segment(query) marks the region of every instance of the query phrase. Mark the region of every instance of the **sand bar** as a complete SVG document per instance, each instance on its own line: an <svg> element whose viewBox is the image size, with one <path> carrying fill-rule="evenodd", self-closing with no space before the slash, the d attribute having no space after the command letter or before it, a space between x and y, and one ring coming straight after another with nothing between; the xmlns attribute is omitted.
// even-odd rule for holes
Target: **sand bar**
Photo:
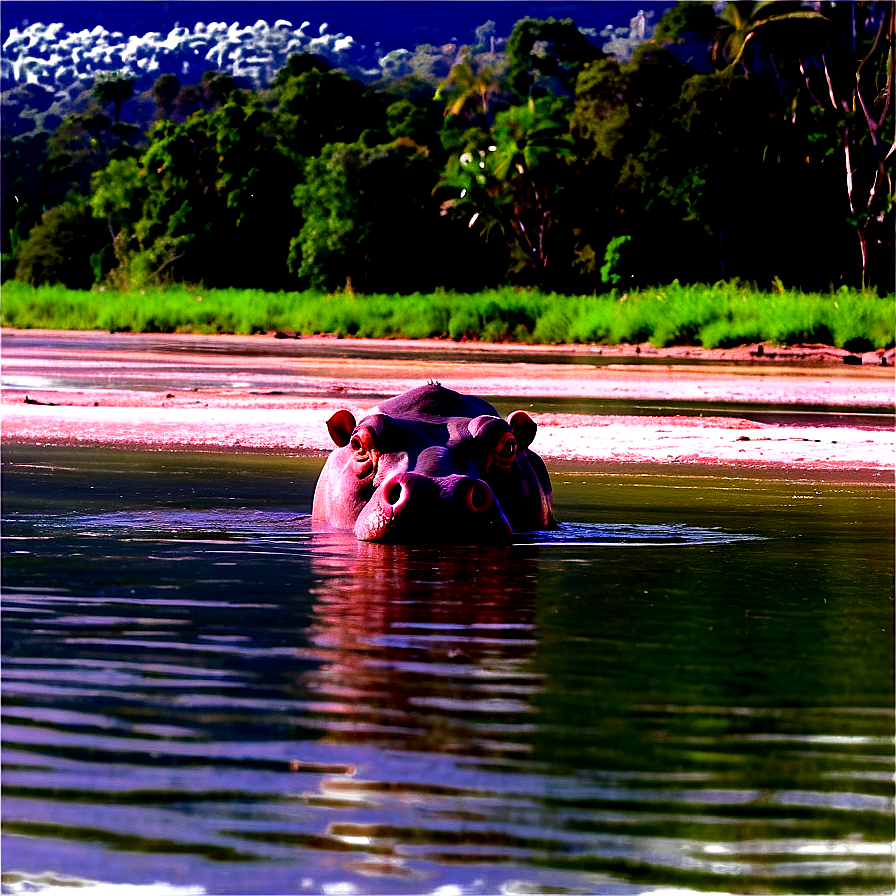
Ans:
<svg viewBox="0 0 896 896"><path fill-rule="evenodd" d="M785 351L755 346L709 353L697 349L657 350L649 346L552 348L469 346L430 341L376 343L363 340L276 340L270 337L131 336L124 334L43 334L32 331L2 331L2 439L35 444L101 444L127 448L274 451L322 453L331 448L324 421L337 409L345 406L359 418L380 396L394 394L432 379L458 391L517 401L540 425L533 448L547 459L603 463L713 464L803 470L893 470L895 457L893 426L881 426L881 413L893 413L894 393L893 353L870 353L849 364L842 360L849 354L824 347L802 347ZM849 409L860 422L862 408L872 412L869 425L818 425L819 415L812 415L813 425L766 423L729 414L694 415L700 403L714 406ZM574 412L576 399L667 402L671 409L648 416L612 413L539 413L539 400L568 399L566 406ZM676 403L688 404L687 413L675 413Z"/></svg>

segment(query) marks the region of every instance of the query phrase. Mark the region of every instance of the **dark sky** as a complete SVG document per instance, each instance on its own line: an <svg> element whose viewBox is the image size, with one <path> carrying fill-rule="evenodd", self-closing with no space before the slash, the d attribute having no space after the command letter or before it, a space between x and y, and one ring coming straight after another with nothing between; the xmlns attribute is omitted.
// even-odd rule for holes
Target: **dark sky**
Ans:
<svg viewBox="0 0 896 896"><path fill-rule="evenodd" d="M223 21L247 26L262 18L272 25L278 19L287 19L297 28L305 21L311 22L308 34L327 21L330 33L344 32L369 48L378 40L385 51L403 47L409 49L420 43L442 44L456 38L460 43L472 42L474 28L492 18L496 23L498 36L508 36L515 21L528 15L539 18L571 18L581 27L624 26L640 9L656 11L650 24L655 24L674 0L630 2L626 0L615 2L555 2L548 0L497 2L490 0L423 0L326 0L322 2L293 2L286 0L136 0L112 3L105 0L4 0L0 6L0 27L4 41L11 28L38 22L61 22L70 32L102 26L111 31L140 36L149 31L167 33L177 23L190 29L197 22Z"/></svg>

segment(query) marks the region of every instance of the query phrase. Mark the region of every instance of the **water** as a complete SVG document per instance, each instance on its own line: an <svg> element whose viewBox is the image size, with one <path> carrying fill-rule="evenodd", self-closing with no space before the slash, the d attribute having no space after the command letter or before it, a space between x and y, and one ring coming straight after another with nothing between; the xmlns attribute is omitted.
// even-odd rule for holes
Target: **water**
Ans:
<svg viewBox="0 0 896 896"><path fill-rule="evenodd" d="M109 334L97 332L72 334L63 332L37 333L26 331L11 331L3 337L19 349L53 350L74 357L86 347L106 351L131 351L137 353L163 353L173 357L196 352L211 356L252 358L268 361L273 356L281 359L300 356L339 363L348 354L357 358L370 358L394 361L420 359L440 364L445 360L444 348L437 343L357 339L345 340L339 339L325 340L252 338L239 342L182 334L175 340L164 334L129 333ZM549 352L539 351L539 347L503 349L499 346L468 343L452 346L452 358L503 364L523 361L536 364L581 364L591 366L605 366L609 364L717 366L717 361L692 358L665 358L646 355L618 355L610 351L605 355L600 352L560 351L553 347ZM749 361L739 365L763 366L766 361Z"/></svg>
<svg viewBox="0 0 896 896"><path fill-rule="evenodd" d="M821 481L731 471L551 468L561 529L527 536L508 548L408 548L359 544L343 535L314 533L307 515L319 460L279 456L133 452L9 445L3 451L3 889L17 893L53 875L215 893L636 893L671 887L720 892L891 892L893 888L894 503L892 486L841 477Z"/></svg>

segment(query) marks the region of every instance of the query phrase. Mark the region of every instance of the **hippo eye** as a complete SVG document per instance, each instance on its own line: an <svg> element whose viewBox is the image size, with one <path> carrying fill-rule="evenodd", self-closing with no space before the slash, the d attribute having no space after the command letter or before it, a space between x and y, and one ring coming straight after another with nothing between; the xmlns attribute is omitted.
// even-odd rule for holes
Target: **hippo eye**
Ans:
<svg viewBox="0 0 896 896"><path fill-rule="evenodd" d="M512 459L515 455L517 448L517 444L514 438L510 437L509 436L499 450L499 457L503 460Z"/></svg>
<svg viewBox="0 0 896 896"><path fill-rule="evenodd" d="M373 475L376 470L378 453L375 446L373 436L367 429L362 427L352 434L348 444L353 454L354 473L360 479L364 479Z"/></svg>
<svg viewBox="0 0 896 896"><path fill-rule="evenodd" d="M357 455L365 455L369 452L375 449L374 435L368 429L361 427L352 433L349 443L351 450Z"/></svg>
<svg viewBox="0 0 896 896"><path fill-rule="evenodd" d="M517 452L517 440L509 433L503 433L485 461L485 469L487 473L508 473L512 468Z"/></svg>

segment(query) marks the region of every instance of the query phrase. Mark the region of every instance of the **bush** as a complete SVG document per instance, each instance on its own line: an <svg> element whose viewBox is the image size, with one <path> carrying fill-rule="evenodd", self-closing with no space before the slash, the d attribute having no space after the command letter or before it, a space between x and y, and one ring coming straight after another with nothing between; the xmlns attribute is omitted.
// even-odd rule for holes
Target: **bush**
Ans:
<svg viewBox="0 0 896 896"><path fill-rule="evenodd" d="M61 284L71 289L88 289L95 281L95 273L90 259L110 242L103 224L92 217L89 205L84 200L69 200L45 212L41 220L31 231L19 248L15 277L20 282L34 286L49 284Z"/></svg>

